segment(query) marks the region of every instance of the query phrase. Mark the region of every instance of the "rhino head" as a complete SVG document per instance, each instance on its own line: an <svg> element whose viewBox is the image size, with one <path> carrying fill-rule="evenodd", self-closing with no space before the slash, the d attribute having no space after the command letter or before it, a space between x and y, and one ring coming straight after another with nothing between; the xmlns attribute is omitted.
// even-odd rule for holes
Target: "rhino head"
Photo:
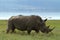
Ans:
<svg viewBox="0 0 60 40"><path fill-rule="evenodd" d="M51 28L50 27L49 29L50 25L48 26L47 27L45 22L48 20L46 19L44 20L42 20L41 23L40 31L43 33L48 33L52 31L55 27Z"/></svg>

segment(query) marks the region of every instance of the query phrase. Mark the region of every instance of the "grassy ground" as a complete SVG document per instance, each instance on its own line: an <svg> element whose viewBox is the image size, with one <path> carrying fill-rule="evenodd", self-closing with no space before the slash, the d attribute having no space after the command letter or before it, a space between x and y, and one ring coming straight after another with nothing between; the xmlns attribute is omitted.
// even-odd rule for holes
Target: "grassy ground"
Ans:
<svg viewBox="0 0 60 40"><path fill-rule="evenodd" d="M16 30L16 33L10 34L12 33L6 34L7 25L7 21L5 20L0 20L0 40L60 40L60 20L53 20L47 21L47 25L51 25L50 29L51 28L54 26L55 26L55 28L52 32L54 33L52 34L53 33L46 34L40 33L42 32L38 33L38 34L33 31L32 30L31 35L28 35L27 32L23 32L18 30Z"/></svg>

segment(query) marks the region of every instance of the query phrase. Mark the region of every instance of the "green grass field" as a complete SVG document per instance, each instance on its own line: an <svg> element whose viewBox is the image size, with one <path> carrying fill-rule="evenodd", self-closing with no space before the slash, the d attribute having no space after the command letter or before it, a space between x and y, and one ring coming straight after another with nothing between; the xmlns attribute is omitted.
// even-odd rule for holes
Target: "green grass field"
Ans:
<svg viewBox="0 0 60 40"><path fill-rule="evenodd" d="M34 31L33 30L29 36L27 33L28 32L23 32L16 29L16 31L15 29L16 33L14 33L10 34L12 33L6 34L7 25L7 21L5 20L0 20L0 40L60 40L60 20L53 20L47 21L46 25L47 23L47 25L51 25L50 29L51 28L55 26L55 28L52 32L54 33L52 34L53 33L46 34L39 32L38 34Z"/></svg>

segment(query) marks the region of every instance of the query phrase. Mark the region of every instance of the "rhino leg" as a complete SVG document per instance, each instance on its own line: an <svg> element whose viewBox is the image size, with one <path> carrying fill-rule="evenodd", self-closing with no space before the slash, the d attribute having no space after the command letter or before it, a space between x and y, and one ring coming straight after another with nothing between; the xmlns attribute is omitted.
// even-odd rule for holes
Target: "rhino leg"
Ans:
<svg viewBox="0 0 60 40"><path fill-rule="evenodd" d="M34 31L37 33L39 33L39 30L37 29Z"/></svg>
<svg viewBox="0 0 60 40"><path fill-rule="evenodd" d="M11 27L8 27L7 30L6 34L7 32L8 34L11 29Z"/></svg>
<svg viewBox="0 0 60 40"><path fill-rule="evenodd" d="M31 31L31 30L26 31L28 32L29 35Z"/></svg>
<svg viewBox="0 0 60 40"><path fill-rule="evenodd" d="M12 34L15 30L15 27L13 26L11 30L12 30L11 32Z"/></svg>
<svg viewBox="0 0 60 40"><path fill-rule="evenodd" d="M6 33L9 33L10 29L9 30L8 28Z"/></svg>
<svg viewBox="0 0 60 40"><path fill-rule="evenodd" d="M27 27L27 31L29 35L31 31L31 30L30 26L28 29Z"/></svg>

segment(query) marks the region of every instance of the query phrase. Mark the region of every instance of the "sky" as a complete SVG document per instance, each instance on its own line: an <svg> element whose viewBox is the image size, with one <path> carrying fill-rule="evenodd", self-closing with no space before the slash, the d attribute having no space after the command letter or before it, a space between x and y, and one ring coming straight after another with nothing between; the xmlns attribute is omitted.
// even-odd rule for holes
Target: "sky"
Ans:
<svg viewBox="0 0 60 40"><path fill-rule="evenodd" d="M42 17L44 20L44 18L53 19L60 19L60 0L0 0L0 19L8 19L12 16L17 15L22 15L20 14L25 15L38 15Z"/></svg>

